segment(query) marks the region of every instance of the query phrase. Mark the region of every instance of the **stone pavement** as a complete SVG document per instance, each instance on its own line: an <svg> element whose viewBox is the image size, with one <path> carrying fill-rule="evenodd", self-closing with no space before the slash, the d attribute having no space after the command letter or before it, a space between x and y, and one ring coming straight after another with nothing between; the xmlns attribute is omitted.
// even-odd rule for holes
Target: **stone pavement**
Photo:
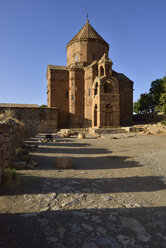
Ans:
<svg viewBox="0 0 166 248"><path fill-rule="evenodd" d="M29 247L34 248L38 247L73 248L95 248L99 247L108 248L166 248L166 207L160 204L156 207L152 198L162 197L166 187L163 181L153 175L148 175L148 170L144 170L144 176L136 176L144 168L134 161L131 168L131 161L123 162L123 169L121 158L119 161L119 168L106 167L110 161L117 163L117 157L113 157L112 160L108 160L108 156L112 156L109 150L98 153L99 151L95 144L95 140L78 140L74 138L67 141L61 138L57 138L57 143L40 144L38 150L32 154L39 164L39 167L34 170L21 170L21 181L20 186L9 189L0 189L0 247L5 248L9 247L16 248L20 248ZM92 161L93 165L93 169L85 165L86 170L80 164L89 160L80 160L79 168L68 170L57 170L53 164L53 158L67 153L67 149L71 149L75 150L72 155L79 157L80 152L86 157L94 155L95 156L101 155L106 169L100 169L94 159ZM36 143L37 139L32 141ZM77 148L80 148L79 153Z"/></svg>

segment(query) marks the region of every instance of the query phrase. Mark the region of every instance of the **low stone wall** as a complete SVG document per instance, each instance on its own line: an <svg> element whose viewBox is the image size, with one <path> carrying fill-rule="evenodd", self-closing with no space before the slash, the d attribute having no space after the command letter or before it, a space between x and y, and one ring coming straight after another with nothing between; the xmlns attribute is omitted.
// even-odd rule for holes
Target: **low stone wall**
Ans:
<svg viewBox="0 0 166 248"><path fill-rule="evenodd" d="M45 133L52 133L57 131L57 109L55 108L50 108L30 107L16 107L12 106L8 107L1 107L0 105L0 113L2 113L9 109L14 113L14 117L19 120L23 122L27 131L30 136L32 136L36 133L40 133L38 132Z"/></svg>
<svg viewBox="0 0 166 248"><path fill-rule="evenodd" d="M25 136L25 128L21 125L18 124L13 121L8 121L8 123L6 124L0 124L0 183L2 182L2 178L4 169L9 166L12 159L14 157L16 148L20 146L24 140Z"/></svg>
<svg viewBox="0 0 166 248"><path fill-rule="evenodd" d="M132 124L145 124L156 123L164 120L164 115L160 113L148 113L146 114L137 114L133 115L133 121L134 123Z"/></svg>

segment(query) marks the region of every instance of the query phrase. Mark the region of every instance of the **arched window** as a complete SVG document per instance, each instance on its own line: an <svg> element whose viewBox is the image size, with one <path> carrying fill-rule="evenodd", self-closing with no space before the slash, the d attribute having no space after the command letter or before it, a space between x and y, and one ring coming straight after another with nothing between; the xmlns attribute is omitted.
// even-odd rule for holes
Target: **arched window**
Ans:
<svg viewBox="0 0 166 248"><path fill-rule="evenodd" d="M104 70L103 66L100 66L100 76L103 76L104 74Z"/></svg>
<svg viewBox="0 0 166 248"><path fill-rule="evenodd" d="M98 83L96 81L94 93L96 97L97 93L98 95Z"/></svg>
<svg viewBox="0 0 166 248"><path fill-rule="evenodd" d="M113 83L109 82L106 81L104 84L104 93L113 93L114 86Z"/></svg>

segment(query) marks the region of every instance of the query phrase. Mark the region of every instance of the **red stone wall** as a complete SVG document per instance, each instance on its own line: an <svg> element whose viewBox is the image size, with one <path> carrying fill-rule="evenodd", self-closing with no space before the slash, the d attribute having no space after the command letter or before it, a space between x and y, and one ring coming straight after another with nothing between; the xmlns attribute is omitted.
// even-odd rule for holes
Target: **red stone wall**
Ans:
<svg viewBox="0 0 166 248"><path fill-rule="evenodd" d="M71 66L70 65L75 63L76 62L83 62L87 64L91 64L94 60L99 60L103 55L105 53L108 55L109 48L99 40L95 40L93 39L91 40L85 40L72 43L71 45L67 47L67 66ZM76 61L76 54L77 56L78 61Z"/></svg>
<svg viewBox="0 0 166 248"><path fill-rule="evenodd" d="M129 83L120 81L120 125L123 126L132 125L133 123L133 83L127 82Z"/></svg>
<svg viewBox="0 0 166 248"><path fill-rule="evenodd" d="M70 124L77 126L83 125L84 111L84 70L82 69L76 69L72 68L74 69L70 69L69 78L69 112Z"/></svg>
<svg viewBox="0 0 166 248"><path fill-rule="evenodd" d="M68 117L69 109L69 72L66 68L66 70L57 69L53 69L49 71L47 75L48 79L47 97L47 101L48 107L54 107L58 108L58 127L62 127L66 125Z"/></svg>

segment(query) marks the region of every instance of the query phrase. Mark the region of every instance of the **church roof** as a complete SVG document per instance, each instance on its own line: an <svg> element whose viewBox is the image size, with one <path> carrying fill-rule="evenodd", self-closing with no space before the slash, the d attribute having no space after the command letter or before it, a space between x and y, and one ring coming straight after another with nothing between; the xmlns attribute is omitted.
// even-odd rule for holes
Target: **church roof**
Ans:
<svg viewBox="0 0 166 248"><path fill-rule="evenodd" d="M98 40L103 43L108 47L109 47L108 43L100 36L90 24L88 20L87 21L86 23L81 29L73 38L68 44L67 47L73 43L80 40L89 40L87 39L94 40Z"/></svg>

